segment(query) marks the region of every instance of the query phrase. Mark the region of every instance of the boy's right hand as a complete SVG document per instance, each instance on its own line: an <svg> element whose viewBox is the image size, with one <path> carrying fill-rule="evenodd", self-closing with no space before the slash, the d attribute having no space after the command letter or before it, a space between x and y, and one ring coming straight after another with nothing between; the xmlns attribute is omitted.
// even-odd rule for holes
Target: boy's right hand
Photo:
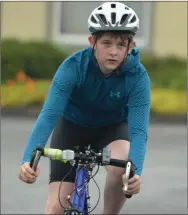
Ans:
<svg viewBox="0 0 188 215"><path fill-rule="evenodd" d="M30 167L30 162L27 162L25 163L20 167L19 178L21 180L25 182L30 184L35 182L40 172L40 170L38 166L36 172Z"/></svg>

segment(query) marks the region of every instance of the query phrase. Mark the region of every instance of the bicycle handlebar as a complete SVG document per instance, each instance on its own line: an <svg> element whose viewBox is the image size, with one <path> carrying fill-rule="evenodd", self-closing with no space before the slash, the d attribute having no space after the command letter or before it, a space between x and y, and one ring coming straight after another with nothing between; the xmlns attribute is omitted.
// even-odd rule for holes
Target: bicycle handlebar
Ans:
<svg viewBox="0 0 188 215"><path fill-rule="evenodd" d="M42 156L47 157L51 159L60 161L65 163L68 162L72 162L74 166L75 163L80 164L97 164L103 166L109 165L118 167L125 168L125 181L126 183L123 189L127 190L128 185L128 181L131 177L135 176L134 175L135 168L131 161L128 160L128 161L116 159L112 159L111 156L111 151L109 148L105 147L102 152L96 153L92 150L88 149L85 153L80 152L76 152L72 150L63 150L51 148L42 148L38 147L38 148L34 150L32 154L32 158L30 163L30 167L34 169L36 171L37 166L41 157ZM132 197L130 195L126 195L127 199Z"/></svg>

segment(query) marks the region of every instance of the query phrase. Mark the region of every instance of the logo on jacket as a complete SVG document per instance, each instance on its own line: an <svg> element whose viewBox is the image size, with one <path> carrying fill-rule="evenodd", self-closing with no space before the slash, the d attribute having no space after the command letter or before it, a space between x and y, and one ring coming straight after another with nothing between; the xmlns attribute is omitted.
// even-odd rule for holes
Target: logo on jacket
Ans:
<svg viewBox="0 0 188 215"><path fill-rule="evenodd" d="M120 98L120 92L113 92L111 89L110 94L110 96L111 98L115 97L116 98Z"/></svg>

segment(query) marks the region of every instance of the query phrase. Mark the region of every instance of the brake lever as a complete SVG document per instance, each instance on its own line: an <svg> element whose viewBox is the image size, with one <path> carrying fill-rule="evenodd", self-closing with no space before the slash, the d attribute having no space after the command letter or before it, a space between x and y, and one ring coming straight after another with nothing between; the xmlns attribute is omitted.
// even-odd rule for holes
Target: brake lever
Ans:
<svg viewBox="0 0 188 215"><path fill-rule="evenodd" d="M123 191L127 191L128 189L128 183L129 179L133 177L134 175L134 171L132 165L133 164L129 161L130 162L127 162L125 173L125 184L123 188ZM126 195L125 193L126 198L130 198L133 196L131 195Z"/></svg>
<svg viewBox="0 0 188 215"><path fill-rule="evenodd" d="M38 148L34 150L32 154L32 157L30 163L30 167L35 171L36 171L39 161L43 153L43 149L42 148Z"/></svg>

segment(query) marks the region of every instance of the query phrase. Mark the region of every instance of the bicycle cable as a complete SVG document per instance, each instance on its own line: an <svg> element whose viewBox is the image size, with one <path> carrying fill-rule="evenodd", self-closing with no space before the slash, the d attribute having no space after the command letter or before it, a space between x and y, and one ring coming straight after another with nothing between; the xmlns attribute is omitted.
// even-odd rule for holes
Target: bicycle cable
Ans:
<svg viewBox="0 0 188 215"><path fill-rule="evenodd" d="M82 186L86 183L88 182L86 180L85 182L78 186L73 189L73 191L68 195L72 195L72 194L75 190L78 195L77 191L77 188L83 187ZM85 166L80 169L81 170L83 168L87 168L85 167L89 166L89 164ZM76 181L78 177L79 176L77 176ZM78 172L78 174L79 174L79 173Z"/></svg>
<svg viewBox="0 0 188 215"><path fill-rule="evenodd" d="M83 183L77 187L73 189L73 191L68 195L70 195L70 197L75 190L78 196L77 189L78 188L79 188L83 186L84 184L88 184L88 182L92 179L96 185L98 189L99 193L98 201L97 202L93 209L89 212L89 213L93 211L97 206L99 202L100 198L100 189L97 183L94 178L97 173L98 173L99 169L99 164L98 167L95 173L87 180ZM68 173L67 173L61 181L59 188L59 190L58 197L60 205L63 209L66 209L63 205L62 206L60 194L61 186L66 177L70 174L73 168L73 166L72 166ZM89 164L83 167L81 168L87 168L85 167L89 166ZM72 202L69 202L70 206L72 206L71 203Z"/></svg>
<svg viewBox="0 0 188 215"><path fill-rule="evenodd" d="M67 173L61 181L59 188L58 198L59 200L60 205L63 209L67 209L61 204L61 199L60 194L61 186L66 177L70 174L73 168L73 166L72 166L68 173Z"/></svg>
<svg viewBox="0 0 188 215"><path fill-rule="evenodd" d="M85 185L83 184L86 184L92 179L96 185L98 189L99 193L99 196L96 204L92 210L87 213L89 213L93 211L97 206L100 200L100 189L97 183L94 178L98 172L99 170L99 166L100 168L99 164L97 167L98 167L95 173L90 177L89 176L89 180L87 180L83 183L74 189L69 195L71 195L75 190L77 193L77 188L79 188L83 186ZM85 168L87 167L82 167ZM87 166L89 166L88 164Z"/></svg>
<svg viewBox="0 0 188 215"><path fill-rule="evenodd" d="M95 209L98 205L100 200L100 190L99 186L94 178L92 178L92 179L96 185L98 189L99 193L99 196L96 204L92 210L87 213L90 213L95 210Z"/></svg>
<svg viewBox="0 0 188 215"><path fill-rule="evenodd" d="M91 213L94 209L95 211L95 209L99 203L100 199L100 190L99 186L94 178L94 176L98 173L99 169L99 164L98 167L94 175L93 175L89 178L92 179L96 185L98 189L99 193L99 196L96 204L92 210L87 213Z"/></svg>
<svg viewBox="0 0 188 215"><path fill-rule="evenodd" d="M98 172L99 170L99 165L96 167L98 167L95 173L90 177L88 178L90 179L85 181L85 182L78 186L73 189L73 190L69 195L71 196L74 191L78 192L77 191L77 188L79 188L83 186L85 185L83 184L88 184L88 183L91 179L94 180L94 181L97 186L99 193L98 201L97 202L93 209L92 208L91 213L97 206L100 200L100 190L98 185L96 181L93 179ZM88 165L82 168L87 168L85 167L90 166ZM72 206L70 202L68 203Z"/></svg>

